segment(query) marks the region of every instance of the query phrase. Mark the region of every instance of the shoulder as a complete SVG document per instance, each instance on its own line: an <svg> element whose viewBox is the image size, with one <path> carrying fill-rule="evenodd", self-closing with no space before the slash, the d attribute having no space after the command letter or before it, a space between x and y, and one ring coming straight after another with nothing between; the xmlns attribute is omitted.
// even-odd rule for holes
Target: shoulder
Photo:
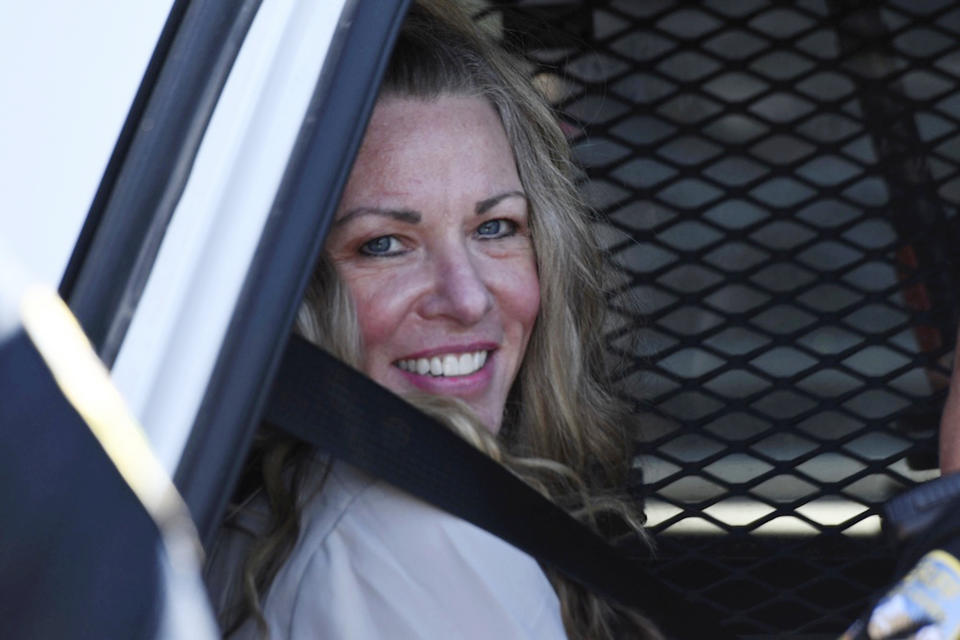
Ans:
<svg viewBox="0 0 960 640"><path fill-rule="evenodd" d="M564 638L557 597L535 560L491 534L348 466L337 462L328 473L321 487L304 506L299 542L270 590L267 607L287 610L283 615L290 621L289 637L304 637L324 633L332 637L377 637L410 638L457 637Z"/></svg>

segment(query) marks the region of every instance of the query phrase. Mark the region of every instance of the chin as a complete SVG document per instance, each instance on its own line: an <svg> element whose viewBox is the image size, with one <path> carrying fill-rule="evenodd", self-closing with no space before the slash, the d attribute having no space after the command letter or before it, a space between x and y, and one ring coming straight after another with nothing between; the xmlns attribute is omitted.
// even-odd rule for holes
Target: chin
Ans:
<svg viewBox="0 0 960 640"><path fill-rule="evenodd" d="M486 406L476 406L468 404L481 425L494 435L498 435L502 422L502 410L497 412Z"/></svg>
<svg viewBox="0 0 960 640"><path fill-rule="evenodd" d="M497 420L487 419L481 418L481 424L491 433L495 436L498 435L501 425L501 420Z"/></svg>

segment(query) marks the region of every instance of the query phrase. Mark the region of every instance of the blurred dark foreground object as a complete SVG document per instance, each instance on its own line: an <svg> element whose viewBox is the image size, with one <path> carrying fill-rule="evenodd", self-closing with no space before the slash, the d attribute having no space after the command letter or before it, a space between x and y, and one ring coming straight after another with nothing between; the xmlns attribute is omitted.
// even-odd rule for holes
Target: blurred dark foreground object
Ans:
<svg viewBox="0 0 960 640"><path fill-rule="evenodd" d="M0 538L0 617L5 638L213 638L218 636L190 551L161 530L167 528L144 503L142 489L135 494L87 422L69 400L52 372L57 370L42 355L16 315L23 310L20 293L0 285L0 513L4 514ZM57 323L73 320L64 306L47 328L58 346L76 336ZM105 370L92 377L87 369L75 372L87 380L109 385ZM139 459L132 459L134 474L147 475L152 467ZM68 356L67 366L89 366L87 359ZM84 349L95 359L84 339L65 350ZM108 396L120 398L111 384ZM48 291L54 307L61 303Z"/></svg>
<svg viewBox="0 0 960 640"><path fill-rule="evenodd" d="M901 548L896 583L843 635L843 640L878 640L897 638L916 638L920 640L955 640L960 637L960 474L951 474L923 484L889 501L884 509L884 529L890 539Z"/></svg>

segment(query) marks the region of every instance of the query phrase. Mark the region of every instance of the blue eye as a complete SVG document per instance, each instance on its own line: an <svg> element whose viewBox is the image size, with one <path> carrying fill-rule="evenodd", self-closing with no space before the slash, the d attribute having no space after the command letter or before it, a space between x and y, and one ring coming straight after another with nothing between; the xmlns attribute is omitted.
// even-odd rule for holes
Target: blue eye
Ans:
<svg viewBox="0 0 960 640"><path fill-rule="evenodd" d="M396 254L400 252L399 241L393 236L388 235L375 238L362 245L361 250L362 253L373 256L387 256Z"/></svg>
<svg viewBox="0 0 960 640"><path fill-rule="evenodd" d="M493 219L483 223L478 227L476 232L478 236L486 239L503 237L511 235L516 231L516 224L511 221L504 219Z"/></svg>

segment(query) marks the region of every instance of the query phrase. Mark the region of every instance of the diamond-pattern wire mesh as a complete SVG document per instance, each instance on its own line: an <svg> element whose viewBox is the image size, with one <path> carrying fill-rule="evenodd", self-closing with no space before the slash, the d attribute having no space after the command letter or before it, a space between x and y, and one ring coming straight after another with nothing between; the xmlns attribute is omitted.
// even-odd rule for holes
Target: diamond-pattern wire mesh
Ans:
<svg viewBox="0 0 960 640"><path fill-rule="evenodd" d="M482 12L537 68L537 82L562 112L584 172L584 188L619 277L608 299L619 320L608 336L611 350L629 361L621 382L641 417L641 461L647 485L648 516L659 545L658 572L696 599L709 602L743 634L836 633L847 625L889 576L893 553L878 540L877 505L904 488L934 475L936 426L953 338L960 267L956 209L960 198L960 11L949 2L844 3L807 1L786 4L752 0L694 3L636 0L497 2L497 10Z"/></svg>

